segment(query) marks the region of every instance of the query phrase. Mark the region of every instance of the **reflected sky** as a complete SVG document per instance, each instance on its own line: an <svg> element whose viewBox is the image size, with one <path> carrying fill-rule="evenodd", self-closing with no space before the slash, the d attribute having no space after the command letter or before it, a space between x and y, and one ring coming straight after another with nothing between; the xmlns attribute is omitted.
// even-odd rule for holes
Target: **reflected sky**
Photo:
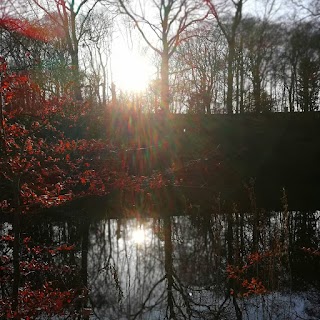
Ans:
<svg viewBox="0 0 320 320"><path fill-rule="evenodd" d="M319 276L320 258L318 253L320 235L319 224L320 212L272 212L258 211L254 213L243 212L213 213L205 215L135 219L108 219L98 220L83 218L64 220L33 220L22 224L21 237L20 264L24 267L21 282L21 289L31 280L34 286L40 286L48 280L60 290L71 289L80 296L71 302L73 309L67 308L65 312L71 317L89 310L93 319L223 319L236 319L238 309L242 311L242 319L262 319L262 314L270 314L279 319L292 318L295 313L306 319L311 319L319 298L320 280ZM10 223L3 223L0 233L2 255L1 262L2 271L10 278L12 247L11 237L14 230ZM1 300L10 292L10 281L2 282ZM85 298L86 291L89 295L87 301L77 305L75 301ZM29 273L26 267L32 265L37 267ZM297 310L300 305L306 306Z"/></svg>

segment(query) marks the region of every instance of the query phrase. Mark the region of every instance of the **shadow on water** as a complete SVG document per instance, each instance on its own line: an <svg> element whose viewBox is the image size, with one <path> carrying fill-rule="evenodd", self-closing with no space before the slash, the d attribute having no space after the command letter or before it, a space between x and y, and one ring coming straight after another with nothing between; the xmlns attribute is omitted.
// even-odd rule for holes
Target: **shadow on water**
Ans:
<svg viewBox="0 0 320 320"><path fill-rule="evenodd" d="M14 264L20 263L19 295L24 292L26 296L17 308L21 315L33 314L33 318L56 313L56 318L93 319L296 319L318 319L319 314L320 264L319 242L320 234L320 211L266 211L255 209L250 212L236 211L222 212L218 204L206 215L194 213L188 216L165 216L154 218L124 219L91 219L82 217L57 220L53 218L24 221L20 225L20 249L15 248L13 237L15 233L14 225L3 222L1 232L1 260L0 271L1 299L0 309L1 319L8 318L8 304L13 293L12 282L16 278ZM44 287L50 287L49 293L42 293L41 300L48 308L39 305L39 299L34 292L42 292ZM54 311L48 309L52 301L61 304L61 308ZM60 300L51 295L60 292Z"/></svg>

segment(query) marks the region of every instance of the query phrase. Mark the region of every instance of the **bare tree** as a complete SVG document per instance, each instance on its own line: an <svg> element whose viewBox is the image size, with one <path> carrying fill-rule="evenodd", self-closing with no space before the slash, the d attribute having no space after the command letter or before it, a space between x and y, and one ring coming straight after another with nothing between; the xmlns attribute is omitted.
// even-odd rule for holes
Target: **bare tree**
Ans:
<svg viewBox="0 0 320 320"><path fill-rule="evenodd" d="M210 27L199 30L197 37L195 37L179 47L173 60L175 70L174 74L176 78L176 95L179 99L184 101L185 107L187 107L187 112L192 113L198 113L209 114L213 112L218 112L217 107L219 99L219 95L223 90L221 86L223 83L223 73L225 66L225 40L218 26L212 26L210 22Z"/></svg>
<svg viewBox="0 0 320 320"><path fill-rule="evenodd" d="M27 6L25 1L21 0L1 0L0 3L0 20L6 18L15 16L16 17L21 16L23 12L24 17L28 11L28 6Z"/></svg>
<svg viewBox="0 0 320 320"><path fill-rule="evenodd" d="M247 72L249 79L252 84L252 98L253 105L251 109L257 113L268 111L270 111L270 98L267 92L266 84L268 80L268 76L272 70L272 64L277 48L282 43L278 42L281 38L281 26L278 24L270 23L266 20L262 20L254 18L247 18L242 21L241 29L242 43L243 46L242 51L247 61L246 66Z"/></svg>
<svg viewBox="0 0 320 320"><path fill-rule="evenodd" d="M299 15L306 16L312 19L315 18L319 18L320 16L320 2L317 0L291 0L295 8L299 11Z"/></svg>
<svg viewBox="0 0 320 320"><path fill-rule="evenodd" d="M204 0L210 9L211 12L214 16L219 26L227 41L228 45L227 70L227 91L226 106L228 115L233 113L233 94L234 62L236 54L236 39L237 31L241 21L242 17L242 11L245 0L236 0L238 1L231 0L234 7L234 14L232 18L231 25L227 20L227 23L224 23L217 11L216 7L211 0Z"/></svg>
<svg viewBox="0 0 320 320"><path fill-rule="evenodd" d="M85 47L83 66L84 66L87 80L86 87L88 87L90 99L96 99L100 107L106 106L107 100L107 90L108 86L107 69L108 60L110 56L111 48L113 25L113 17L107 12L100 10L91 15L87 22L86 33L83 40L83 47Z"/></svg>
<svg viewBox="0 0 320 320"><path fill-rule="evenodd" d="M208 11L204 9L202 1L194 0L155 0L151 1L141 0L137 1L135 6L127 3L123 0L119 0L121 10L130 18L141 35L150 48L160 56L161 60L161 92L160 107L162 111L169 112L169 60L181 42L187 40L191 35L184 32L191 27L204 20L208 15ZM147 7L147 1L149 4Z"/></svg>
<svg viewBox="0 0 320 320"><path fill-rule="evenodd" d="M44 1L36 0L27 0L31 6L36 5L36 8L40 9L44 12L47 19L53 24L54 24L63 30L64 37L69 55L70 55L74 86L74 95L77 100L82 100L80 80L79 55L79 43L83 37L86 31L86 22L90 17L94 9L101 0L82 0L76 4L74 0L67 1L65 0L56 0L52 1L48 0Z"/></svg>

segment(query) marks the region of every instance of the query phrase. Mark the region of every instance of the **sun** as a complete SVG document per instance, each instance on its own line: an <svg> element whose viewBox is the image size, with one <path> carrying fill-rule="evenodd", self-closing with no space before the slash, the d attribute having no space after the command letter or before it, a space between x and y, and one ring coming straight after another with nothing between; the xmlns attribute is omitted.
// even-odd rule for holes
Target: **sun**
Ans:
<svg viewBox="0 0 320 320"><path fill-rule="evenodd" d="M146 89L151 79L154 72L153 68L150 63L147 57L143 56L136 52L130 50L124 47L119 47L114 50L112 57L112 65L113 81L118 89L128 92L140 92Z"/></svg>

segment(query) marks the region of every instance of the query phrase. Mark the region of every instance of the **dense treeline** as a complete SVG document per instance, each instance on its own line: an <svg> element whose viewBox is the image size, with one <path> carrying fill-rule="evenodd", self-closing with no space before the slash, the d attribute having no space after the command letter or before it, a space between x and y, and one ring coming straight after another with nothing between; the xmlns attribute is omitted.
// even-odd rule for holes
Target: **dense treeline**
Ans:
<svg viewBox="0 0 320 320"><path fill-rule="evenodd" d="M310 22L297 24L293 26L285 26L253 18L247 18L242 21L237 41L236 56L233 66L234 85L233 94L233 113L285 111L313 111L318 110L320 76L319 63L319 28ZM173 87L172 98L176 113L185 110L191 113L225 113L226 86L226 68L227 44L219 28L215 26L208 30L203 29L198 37L194 38L180 47L175 57L172 69L181 71L175 72L172 78Z"/></svg>
<svg viewBox="0 0 320 320"><path fill-rule="evenodd" d="M252 17L242 19L236 38L236 53L233 65L233 113L256 112L275 112L316 111L319 107L320 63L320 35L318 23L314 22L303 22L292 24L282 24ZM173 80L176 84L173 96L173 101L180 101L176 105L183 106L189 113L225 113L226 85L226 58L228 49L226 41L218 26L210 26L210 29L202 29L199 35L181 46L176 54L173 68L183 71L176 72Z"/></svg>
<svg viewBox="0 0 320 320"><path fill-rule="evenodd" d="M39 6L38 0L30 2L30 8L43 14L21 18L21 13L3 14L0 20L1 55L6 61L12 71L31 74L40 86L45 97L71 95L77 100L88 100L93 105L103 108L107 105L120 109L129 105L145 112L154 112L167 107L173 112L209 114L213 113L280 112L305 112L319 110L320 64L320 37L318 12L310 11L311 18L295 20L272 19L271 14L260 17L243 13L246 4L239 0L233 6L224 5L227 15L216 11L215 3L207 1L192 8L192 14L199 10L199 19L194 23L175 31L173 39L174 45L165 62L168 69L163 71L163 54L156 57L154 63L158 68L158 73L145 91L141 93L125 93L118 90L118 83L113 84L110 69L110 57L116 18L119 12L124 13L117 1L108 1L108 6L102 1L83 1L84 5L77 6L73 3L54 1L48 8ZM201 16L203 9L209 7L209 14ZM175 1L177 8L182 8L185 4ZM170 8L172 16L168 15L168 20L173 19L174 9ZM157 26L156 21L151 20L152 25ZM164 82L170 88L164 89ZM160 5L156 9L163 10ZM185 14L184 19L190 18Z"/></svg>

